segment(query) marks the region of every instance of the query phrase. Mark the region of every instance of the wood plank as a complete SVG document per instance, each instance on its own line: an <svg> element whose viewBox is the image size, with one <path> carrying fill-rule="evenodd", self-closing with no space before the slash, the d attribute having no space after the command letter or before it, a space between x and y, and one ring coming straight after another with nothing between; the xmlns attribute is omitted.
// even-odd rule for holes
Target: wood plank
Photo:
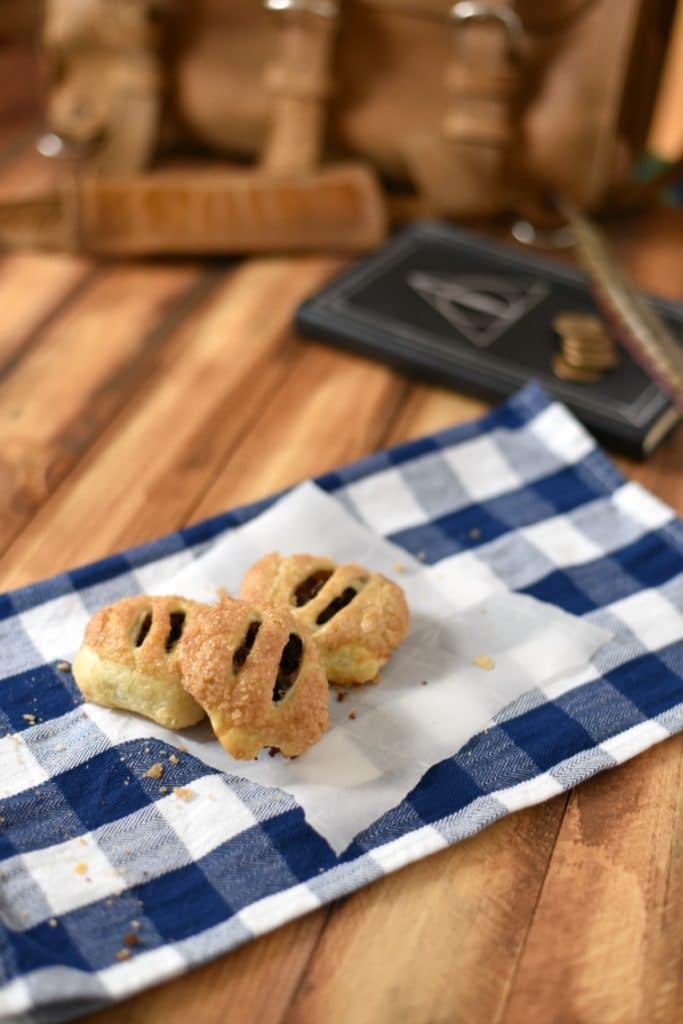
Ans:
<svg viewBox="0 0 683 1024"><path fill-rule="evenodd" d="M480 416L490 409L490 405L478 399L458 393L448 389L426 384L414 384L411 388L395 424L386 439L387 446L395 445L455 426Z"/></svg>
<svg viewBox="0 0 683 1024"><path fill-rule="evenodd" d="M5 256L0 262L0 307L3 311L0 327L0 381L15 361L24 356L49 322L60 313L86 283L92 271L85 261L74 258L23 253Z"/></svg>
<svg viewBox="0 0 683 1024"><path fill-rule="evenodd" d="M605 1024L638 1024L642 1021L678 1022L683 1001L683 931L680 924L683 901L683 737L677 737L634 760L587 783L573 792L503 1019L507 1022L549 1019L560 1024L601 1020Z"/></svg>
<svg viewBox="0 0 683 1024"><path fill-rule="evenodd" d="M291 309L329 274L333 264L326 261L282 261L263 259L238 270L194 316L185 319L157 356L153 374L132 403L110 422L100 441L67 485L33 519L0 563L0 577L8 588L154 537L184 525L192 510L235 448L300 358L299 347L290 332ZM116 481L116 505L112 509L111 482Z"/></svg>
<svg viewBox="0 0 683 1024"><path fill-rule="evenodd" d="M293 342L297 351L297 360L286 383L265 409L250 433L228 460L211 488L192 513L193 522L222 510L254 500L359 458L381 446L406 393L407 386L403 378L379 364L359 359L342 352L316 345Z"/></svg>
<svg viewBox="0 0 683 1024"><path fill-rule="evenodd" d="M0 550L4 549L73 466L121 406L154 369L154 356L175 324L205 293L208 279L189 266L159 267L117 267L98 278L91 288L65 311L0 387L0 434L4 441L0 457Z"/></svg>
<svg viewBox="0 0 683 1024"><path fill-rule="evenodd" d="M422 1024L427 1021L475 1024L496 1019L515 961L515 950L521 943L540 888L546 863L554 843L565 800L564 796L539 807L507 818L473 838L381 880L334 907L295 1001L284 1016L283 1024L341 1024L350 1020L357 1024Z"/></svg>

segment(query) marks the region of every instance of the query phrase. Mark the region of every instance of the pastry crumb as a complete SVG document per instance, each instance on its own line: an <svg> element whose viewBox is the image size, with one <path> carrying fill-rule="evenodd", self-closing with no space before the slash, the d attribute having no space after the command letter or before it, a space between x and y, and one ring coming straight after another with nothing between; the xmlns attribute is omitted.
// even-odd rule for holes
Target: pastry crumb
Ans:
<svg viewBox="0 0 683 1024"><path fill-rule="evenodd" d="M399 574L405 572L405 565L399 562L394 564L393 568L395 572Z"/></svg>
<svg viewBox="0 0 683 1024"><path fill-rule="evenodd" d="M279 748L275 746L272 746L268 748L268 753L271 758L276 756L280 752L280 748Z"/></svg>
<svg viewBox="0 0 683 1024"><path fill-rule="evenodd" d="M469 534L470 538L475 540L481 538L481 530L478 528L473 528L469 530Z"/></svg>
<svg viewBox="0 0 683 1024"><path fill-rule="evenodd" d="M47 922L49 927L54 928L58 926L58 922L56 918L52 917L53 918L49 918Z"/></svg>
<svg viewBox="0 0 683 1024"><path fill-rule="evenodd" d="M69 662L65 661L61 661L57 663L57 670L61 672L67 672L71 670L71 666Z"/></svg>
<svg viewBox="0 0 683 1024"><path fill-rule="evenodd" d="M485 670L492 670L495 666L495 661L489 655L478 655L473 660L473 664L478 667Z"/></svg>
<svg viewBox="0 0 683 1024"><path fill-rule="evenodd" d="M164 766L159 761L150 767L144 774L144 777L152 779L159 779L162 775L164 771Z"/></svg>
<svg viewBox="0 0 683 1024"><path fill-rule="evenodd" d="M139 945L140 941L139 936L133 932L125 934L123 938L123 942L125 946L135 946Z"/></svg>
<svg viewBox="0 0 683 1024"><path fill-rule="evenodd" d="M336 699L338 702L342 702L346 699L347 695L346 691L339 691L337 694Z"/></svg>
<svg viewBox="0 0 683 1024"><path fill-rule="evenodd" d="M129 950L125 948L122 948L116 952L116 959L120 961L124 961L130 958L131 954Z"/></svg>
<svg viewBox="0 0 683 1024"><path fill-rule="evenodd" d="M171 754L168 756L168 760L171 764L176 765L180 763L180 760L176 754Z"/></svg>
<svg viewBox="0 0 683 1024"><path fill-rule="evenodd" d="M176 750L180 753L185 753L187 752L187 748L184 744L180 743L179 742L176 746Z"/></svg>
<svg viewBox="0 0 683 1024"><path fill-rule="evenodd" d="M357 716L357 714L355 710L353 710L349 713L348 718L351 720L355 720Z"/></svg>
<svg viewBox="0 0 683 1024"><path fill-rule="evenodd" d="M130 927L133 929L139 929L140 927L140 921L136 919L132 919L130 923Z"/></svg>
<svg viewBox="0 0 683 1024"><path fill-rule="evenodd" d="M32 713L23 713L21 718L32 724L36 722L36 715Z"/></svg>
<svg viewBox="0 0 683 1024"><path fill-rule="evenodd" d="M189 787L173 787L172 793L180 799L187 802L195 798L197 794Z"/></svg>
<svg viewBox="0 0 683 1024"><path fill-rule="evenodd" d="M79 875L85 875L88 870L88 865L84 862L80 862L74 866L74 872Z"/></svg>
<svg viewBox="0 0 683 1024"><path fill-rule="evenodd" d="M169 792L169 790L167 786L162 785L161 787L160 785L159 791L161 794L165 794Z"/></svg>

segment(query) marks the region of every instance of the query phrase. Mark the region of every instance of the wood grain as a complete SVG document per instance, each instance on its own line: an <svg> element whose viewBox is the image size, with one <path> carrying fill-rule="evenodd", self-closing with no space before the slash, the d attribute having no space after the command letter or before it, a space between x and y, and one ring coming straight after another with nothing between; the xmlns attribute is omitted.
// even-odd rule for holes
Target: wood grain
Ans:
<svg viewBox="0 0 683 1024"><path fill-rule="evenodd" d="M387 434L405 392L405 382L382 366L361 361L343 353L294 342L295 359L288 379L253 425L253 429L234 452L193 512L192 520L197 521L223 509L251 501L360 457L380 445Z"/></svg>
<svg viewBox="0 0 683 1024"><path fill-rule="evenodd" d="M0 307L3 311L0 327L0 381L7 374L16 360L23 358L50 321L70 302L92 273L82 261L66 257L49 257L33 254L12 254L0 262Z"/></svg>
<svg viewBox="0 0 683 1024"><path fill-rule="evenodd" d="M298 359L296 344L285 342L294 303L322 281L332 266L324 261L299 267L293 278L291 265L283 261L265 260L251 262L223 284L205 306L184 318L182 327L168 338L141 390L116 416L110 415L109 426L92 452L82 461L66 489L59 491L31 521L0 564L4 585L13 586L169 532L187 521L199 494L209 488L232 449L238 445L277 387L282 385ZM103 501L114 481L116 502Z"/></svg>
<svg viewBox="0 0 683 1024"><path fill-rule="evenodd" d="M400 1020L402 1024L494 1021L501 1009L515 964L515 952L522 942L536 902L561 819L565 797L508 818L455 848L421 861L362 890L334 908L295 1000L284 1017L285 1024L310 1024L321 1021L331 1024L353 1021L359 1024L388 1024Z"/></svg>
<svg viewBox="0 0 683 1024"><path fill-rule="evenodd" d="M0 435L4 440L0 456L0 551L30 518L84 452L133 390L153 369L153 355L164 339L166 327L202 294L195 269L185 268L116 268L97 277L86 294L74 301L29 350L0 387Z"/></svg>
<svg viewBox="0 0 683 1024"><path fill-rule="evenodd" d="M678 736L617 769L594 779L572 792L566 814L524 948L503 1020L512 1022L536 1019L561 991L562 1000L556 1004L553 1020L560 1024L598 1020L610 1024L632 1024L679 1020L683 997L683 930L679 927L683 895L683 791L681 787L682 739ZM550 949L561 950L561 955L549 958Z"/></svg>

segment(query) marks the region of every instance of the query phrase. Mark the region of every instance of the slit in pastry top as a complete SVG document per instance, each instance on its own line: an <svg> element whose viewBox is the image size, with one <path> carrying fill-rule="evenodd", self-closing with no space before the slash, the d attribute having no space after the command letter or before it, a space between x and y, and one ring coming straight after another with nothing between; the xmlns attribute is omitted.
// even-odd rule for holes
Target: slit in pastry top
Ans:
<svg viewBox="0 0 683 1024"><path fill-rule="evenodd" d="M169 618L169 630L165 642L165 649L167 653L171 652L182 637L186 618L186 613L183 611L175 611L170 613Z"/></svg>
<svg viewBox="0 0 683 1024"><path fill-rule="evenodd" d="M252 621L249 625L243 641L239 647L234 651L232 662L232 671L236 675L244 665L252 649L259 631L261 623L258 621Z"/></svg>
<svg viewBox="0 0 683 1024"><path fill-rule="evenodd" d="M333 574L333 570L322 569L315 572L310 575L301 583L296 588L293 595L295 607L301 607L313 600L318 594Z"/></svg>
<svg viewBox="0 0 683 1024"><path fill-rule="evenodd" d="M150 631L152 623L152 611L147 611L134 629L134 647L141 647Z"/></svg>
<svg viewBox="0 0 683 1024"><path fill-rule="evenodd" d="M273 690L273 702L279 702L284 698L295 683L299 670L303 653L303 644L301 639L296 633L290 633L287 643L283 649L278 668L277 676Z"/></svg>
<svg viewBox="0 0 683 1024"><path fill-rule="evenodd" d="M332 600L318 615L316 619L316 625L321 626L327 623L337 614L351 603L358 594L358 590L354 587L346 587L341 594Z"/></svg>

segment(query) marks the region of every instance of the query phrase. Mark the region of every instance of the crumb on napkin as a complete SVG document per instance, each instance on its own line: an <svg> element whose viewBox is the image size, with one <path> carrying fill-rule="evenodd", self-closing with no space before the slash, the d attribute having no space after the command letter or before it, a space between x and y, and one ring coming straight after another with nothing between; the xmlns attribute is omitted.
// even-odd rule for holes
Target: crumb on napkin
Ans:
<svg viewBox="0 0 683 1024"><path fill-rule="evenodd" d="M164 771L164 766L160 762L156 762L144 773L144 777L152 779L159 779L162 775Z"/></svg>
<svg viewBox="0 0 683 1024"><path fill-rule="evenodd" d="M473 664L478 667L485 670L491 670L495 667L495 663L494 659L487 655L478 655L473 660Z"/></svg>

